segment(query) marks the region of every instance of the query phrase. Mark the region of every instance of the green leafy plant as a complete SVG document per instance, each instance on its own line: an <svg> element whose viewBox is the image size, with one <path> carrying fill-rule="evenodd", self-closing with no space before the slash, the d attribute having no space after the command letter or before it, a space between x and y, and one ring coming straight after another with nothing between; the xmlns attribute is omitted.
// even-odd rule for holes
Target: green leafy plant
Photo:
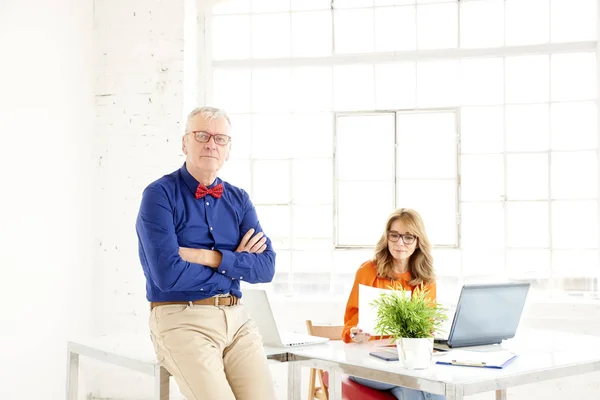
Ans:
<svg viewBox="0 0 600 400"><path fill-rule="evenodd" d="M377 308L377 321L375 329L378 334L392 336L394 342L400 338L429 338L433 337L436 331L440 329L443 321L447 319L447 310L438 303L426 297L426 292L422 290L415 290L410 297L403 292L397 290L387 293L381 294L379 298L374 300L372 304Z"/></svg>

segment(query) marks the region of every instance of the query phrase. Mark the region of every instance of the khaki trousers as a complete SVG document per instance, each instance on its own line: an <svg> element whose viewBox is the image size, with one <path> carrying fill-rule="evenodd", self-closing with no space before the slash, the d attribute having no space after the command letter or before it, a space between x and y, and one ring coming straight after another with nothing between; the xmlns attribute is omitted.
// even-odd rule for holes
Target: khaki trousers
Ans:
<svg viewBox="0 0 600 400"><path fill-rule="evenodd" d="M274 386L258 329L242 305L230 306L194 305L177 304L158 306L152 309L149 322L152 340L159 361L174 377L183 395L189 400L275 400Z"/></svg>

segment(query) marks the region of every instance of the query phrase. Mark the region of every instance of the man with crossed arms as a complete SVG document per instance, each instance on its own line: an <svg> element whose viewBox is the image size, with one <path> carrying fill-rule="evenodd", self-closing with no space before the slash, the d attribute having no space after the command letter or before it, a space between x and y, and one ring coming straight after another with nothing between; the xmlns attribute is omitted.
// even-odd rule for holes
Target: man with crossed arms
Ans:
<svg viewBox="0 0 600 400"><path fill-rule="evenodd" d="M180 169L153 182L144 191L136 224L140 259L146 279L147 298L151 305L150 326L151 337L159 361L174 377L184 396L189 400L275 400L274 387L258 329L241 303L240 282L259 283L270 282L274 276L275 254L270 241L263 233L253 204L245 191L218 178L217 173L229 156L231 145L231 123L225 111L210 107L194 109L188 116L181 147L187 159Z"/></svg>

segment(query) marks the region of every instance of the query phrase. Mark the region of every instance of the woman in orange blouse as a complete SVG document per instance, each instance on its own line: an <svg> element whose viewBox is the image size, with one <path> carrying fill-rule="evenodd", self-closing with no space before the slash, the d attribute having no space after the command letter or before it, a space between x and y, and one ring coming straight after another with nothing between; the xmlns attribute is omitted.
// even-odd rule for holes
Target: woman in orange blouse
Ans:
<svg viewBox="0 0 600 400"><path fill-rule="evenodd" d="M431 251L431 245L427 237L422 219L416 211L409 209L402 208L395 211L389 216L383 233L375 249L375 254L373 259L362 264L356 274L354 284L347 303L344 320L343 341L347 343L354 342L359 343L380 337L372 337L367 333L363 332L357 327L359 310L358 305L358 288L360 284L378 288L391 288L408 290L412 292L416 289L425 290L429 299L436 300L436 286ZM349 377L358 383L380 390L390 390L393 395L402 400L445 399L442 396L356 377Z"/></svg>

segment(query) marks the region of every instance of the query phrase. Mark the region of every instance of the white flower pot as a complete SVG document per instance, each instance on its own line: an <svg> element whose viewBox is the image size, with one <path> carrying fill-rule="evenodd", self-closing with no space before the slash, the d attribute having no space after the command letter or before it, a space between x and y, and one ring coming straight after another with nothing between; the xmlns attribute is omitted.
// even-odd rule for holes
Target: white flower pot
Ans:
<svg viewBox="0 0 600 400"><path fill-rule="evenodd" d="M410 369L426 369L431 365L433 354L433 338L399 338L396 342L400 365L405 368Z"/></svg>

